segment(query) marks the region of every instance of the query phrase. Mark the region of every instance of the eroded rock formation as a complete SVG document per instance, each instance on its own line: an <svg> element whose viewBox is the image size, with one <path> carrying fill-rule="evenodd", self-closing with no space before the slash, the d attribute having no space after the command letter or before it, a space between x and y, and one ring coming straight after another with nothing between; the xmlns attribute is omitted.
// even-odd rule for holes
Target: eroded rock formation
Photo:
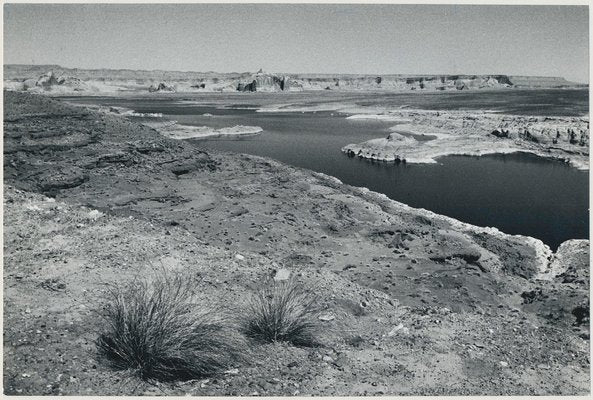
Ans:
<svg viewBox="0 0 593 400"><path fill-rule="evenodd" d="M176 91L174 87L163 82L161 82L157 85L151 85L148 90L150 92L159 92L161 91L174 92Z"/></svg>
<svg viewBox="0 0 593 400"><path fill-rule="evenodd" d="M248 92L262 91L267 92L287 91L290 90L289 78L285 76L280 76L263 73L257 73L250 82L239 82L237 85L237 91Z"/></svg>

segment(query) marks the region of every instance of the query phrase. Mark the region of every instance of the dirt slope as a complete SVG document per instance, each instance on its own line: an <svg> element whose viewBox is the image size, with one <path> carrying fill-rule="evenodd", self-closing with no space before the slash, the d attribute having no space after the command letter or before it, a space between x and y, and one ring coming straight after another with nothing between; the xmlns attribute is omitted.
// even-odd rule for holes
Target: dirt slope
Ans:
<svg viewBox="0 0 593 400"><path fill-rule="evenodd" d="M588 311L588 241L569 241L555 256L539 241L475 227L406 206L376 194L341 184L335 179L254 156L204 152L190 143L163 138L155 131L118 117L102 115L29 94L5 92L4 155L4 389L6 394L256 394L265 395L452 394L581 394L589 392L589 332ZM253 346L252 363L237 365L238 372L192 382L152 386L107 369L96 357L93 342L101 328L100 315L106 282L125 281L136 274L149 275L155 268L180 269L197 278L204 298L230 304L238 315L249 293L281 267L289 270L320 295L325 312L336 318L322 323L321 348L297 348L285 345Z"/></svg>

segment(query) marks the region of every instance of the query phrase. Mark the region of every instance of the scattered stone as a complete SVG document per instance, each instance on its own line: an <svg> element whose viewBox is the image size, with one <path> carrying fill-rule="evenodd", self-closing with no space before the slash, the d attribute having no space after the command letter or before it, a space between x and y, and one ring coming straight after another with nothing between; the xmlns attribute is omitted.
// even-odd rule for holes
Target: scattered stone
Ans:
<svg viewBox="0 0 593 400"><path fill-rule="evenodd" d="M273 279L276 281L285 281L289 279L291 275L291 272L288 270L283 268L278 270L277 270L275 274Z"/></svg>
<svg viewBox="0 0 593 400"><path fill-rule="evenodd" d="M63 290L66 288L66 284L62 282L58 279L56 278L52 278L54 279L47 279L43 282L41 283L41 287L48 290L57 291Z"/></svg>
<svg viewBox="0 0 593 400"><path fill-rule="evenodd" d="M335 319L335 316L331 314L330 314L319 315L318 319L322 321L331 321Z"/></svg>
<svg viewBox="0 0 593 400"><path fill-rule="evenodd" d="M388 336L393 336L400 330L404 327L403 324L400 323L400 324L394 327L388 334Z"/></svg>
<svg viewBox="0 0 593 400"><path fill-rule="evenodd" d="M88 215L91 219L95 220L103 216L104 214L97 210L91 210Z"/></svg>

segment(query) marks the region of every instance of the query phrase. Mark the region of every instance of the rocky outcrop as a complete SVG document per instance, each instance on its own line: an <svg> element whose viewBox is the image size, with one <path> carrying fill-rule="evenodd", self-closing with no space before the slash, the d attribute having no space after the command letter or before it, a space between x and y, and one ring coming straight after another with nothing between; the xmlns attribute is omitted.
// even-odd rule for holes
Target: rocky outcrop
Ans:
<svg viewBox="0 0 593 400"><path fill-rule="evenodd" d="M38 91L36 92L45 91L84 91L90 89L78 78L57 73L52 70L50 70L36 78L28 78L18 82L9 83L6 87L9 89L21 91Z"/></svg>
<svg viewBox="0 0 593 400"><path fill-rule="evenodd" d="M64 83L65 79L66 78L62 77L61 76L60 83L58 83L58 79L54 76L53 71L49 71L38 79L36 83L37 86L41 86L45 88L62 83Z"/></svg>
<svg viewBox="0 0 593 400"><path fill-rule="evenodd" d="M251 136L261 133L263 129L257 126L248 126L238 125L230 127L216 128L205 126L194 126L179 124L174 121L162 121L150 122L142 122L142 124L153 128L166 137L179 140L188 139L206 139L216 137L228 137Z"/></svg>
<svg viewBox="0 0 593 400"><path fill-rule="evenodd" d="M428 91L461 90L493 88L507 88L512 86L508 76L502 75L426 75L416 76L394 75L375 76L361 75L341 75L337 76L325 75L295 75L294 79L302 82L305 88L310 90L330 88L332 90L395 90L399 91L412 90Z"/></svg>
<svg viewBox="0 0 593 400"><path fill-rule="evenodd" d="M491 132L491 135L493 135L500 138L508 138L509 136L509 131L502 128L497 128Z"/></svg>
<svg viewBox="0 0 593 400"><path fill-rule="evenodd" d="M161 82L157 85L151 85L148 89L149 92L175 92L176 90L174 87L163 82Z"/></svg>
<svg viewBox="0 0 593 400"><path fill-rule="evenodd" d="M202 82L191 86L192 88L199 89L204 89L206 88L206 84Z"/></svg>
<svg viewBox="0 0 593 400"><path fill-rule="evenodd" d="M286 91L290 90L289 78L285 76L278 76L261 72L256 74L250 82L239 82L237 85L237 91L246 92L251 92L260 91L269 92Z"/></svg>
<svg viewBox="0 0 593 400"><path fill-rule="evenodd" d="M403 110L392 110L384 114L361 114L349 117L357 119L368 118L406 122L390 128L395 132L385 138L377 138L358 144L351 144L341 149L349 156L356 156L376 161L397 162L405 160L414 163L434 163L436 158L447 155L480 155L496 153L529 152L540 156L554 158L565 161L578 168L589 169L589 118L579 117L542 117L509 115L494 113L472 113L461 111L452 111L444 112L420 110L409 111Z"/></svg>
<svg viewBox="0 0 593 400"><path fill-rule="evenodd" d="M246 92L255 92L257 89L257 84L256 80L251 81L253 82L247 83L239 83L237 87L237 91Z"/></svg>

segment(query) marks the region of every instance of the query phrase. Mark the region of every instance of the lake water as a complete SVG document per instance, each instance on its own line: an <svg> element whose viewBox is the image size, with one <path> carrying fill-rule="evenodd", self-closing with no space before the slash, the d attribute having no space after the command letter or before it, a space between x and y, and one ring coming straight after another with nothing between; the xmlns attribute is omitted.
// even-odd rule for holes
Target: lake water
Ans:
<svg viewBox="0 0 593 400"><path fill-rule="evenodd" d="M159 112L182 124L220 128L238 125L255 125L265 129L260 135L240 138L202 140L195 143L207 148L265 156L296 166L331 175L350 185L363 186L414 207L420 207L480 226L494 226L507 233L532 236L540 239L554 249L566 239L589 238L589 172L578 171L560 162L543 159L529 154L491 155L479 157L453 156L440 158L438 164L426 165L376 163L346 156L339 150L346 145L388 135L392 122L368 120L347 120L344 115L336 112L296 113L287 112L259 113L243 107L257 107L273 99L292 104L315 102L300 95L257 94L234 95L159 96L152 98L68 98L73 102L123 106L145 113ZM340 100L362 105L386 104L392 106L405 104L415 108L436 109L466 109L479 108L530 115L583 115L586 111L586 91L508 91L506 102L501 92L458 94L402 94L353 94L330 97L319 96L319 103ZM180 102L189 99L201 103L197 105Z"/></svg>

